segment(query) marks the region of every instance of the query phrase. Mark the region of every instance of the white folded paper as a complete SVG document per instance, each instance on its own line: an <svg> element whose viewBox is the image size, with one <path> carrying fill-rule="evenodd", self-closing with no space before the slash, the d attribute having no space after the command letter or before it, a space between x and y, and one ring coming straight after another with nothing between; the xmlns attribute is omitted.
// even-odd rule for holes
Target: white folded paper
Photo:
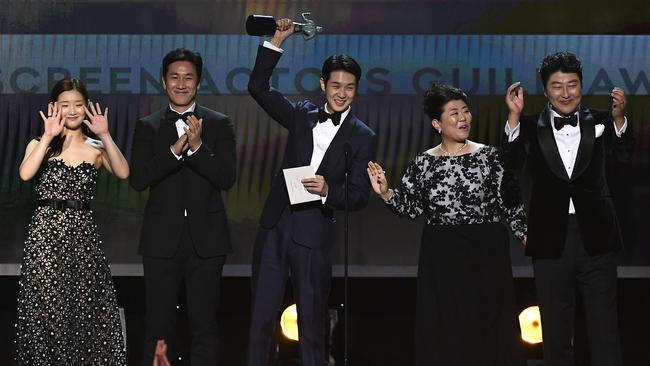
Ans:
<svg viewBox="0 0 650 366"><path fill-rule="evenodd" d="M312 167L308 165L306 166L284 169L283 170L284 176L291 205L320 200L321 196L311 193L306 190L301 182L302 178L314 177L315 173Z"/></svg>

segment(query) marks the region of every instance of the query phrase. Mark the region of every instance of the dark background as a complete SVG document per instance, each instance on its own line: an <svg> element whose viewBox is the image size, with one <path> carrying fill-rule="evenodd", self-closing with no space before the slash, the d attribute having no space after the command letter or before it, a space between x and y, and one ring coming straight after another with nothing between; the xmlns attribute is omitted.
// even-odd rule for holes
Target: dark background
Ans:
<svg viewBox="0 0 650 366"><path fill-rule="evenodd" d="M242 35L245 16L252 13L298 18L301 11L309 10L328 35L589 35L650 36L650 3L646 1L592 1L438 0L244 1L234 0L212 1L195 0L125 1L0 1L0 35ZM351 249L351 361L358 365L406 365L412 363L416 263L422 222L395 218L376 197L372 197L367 209L352 216ZM197 100L203 105L228 114L235 122L238 147L238 182L225 196L236 248L225 270L222 309L222 355L225 365L242 365L248 318L249 263L258 216L269 188L271 176L281 160L284 132L246 95L202 93ZM611 167L610 182L625 235L626 250L620 254L619 269L621 327L626 365L650 365L647 331L650 321L643 316L650 305L650 251L648 247L650 188L650 100L647 88L629 97L627 115L636 140L633 161ZM32 183L19 181L17 169L29 138L40 134L41 123L36 112L46 106L47 94L0 94L0 276L0 310L0 365L11 364L18 271L26 227L34 207ZM140 259L136 251L142 208L148 196L134 191L124 182L102 175L93 207L115 278L119 301L126 310L130 360L139 359L143 309ZM355 104L355 113L379 133L380 145L377 160L384 164L392 182L398 181L405 166L415 154L435 144L431 128L420 108L420 95L389 94L377 95L361 94ZM91 96L111 109L111 134L129 159L132 135L136 119L166 105L166 96L106 93ZM500 90L480 95L470 95L474 122L471 139L479 142L498 145L507 112ZM529 262L519 244L512 241L512 254L519 304L522 308L535 302ZM342 279L335 279L330 307L339 311L342 300ZM526 111L532 113L544 108L544 96L531 94L526 101ZM342 260L341 232L333 248L335 276L340 276ZM610 104L607 96L586 94L583 104L604 108ZM650 60L650 48L628 50L642 60ZM340 357L340 329L336 328L334 353ZM289 95L293 100L306 96L320 102L324 101L319 94ZM541 355L539 346L527 349L530 360ZM177 351L183 357L187 346L180 335ZM585 354L578 352L579 364L589 364ZM400 53L382 56L399 63ZM292 345L283 345L281 353L291 355ZM575 339L578 350L583 350L584 338ZM179 334L187 330L181 315ZM0 55L1 61L21 55ZM537 64L539 60L524 59L520 62ZM289 365L291 356L284 356L284 363Z"/></svg>

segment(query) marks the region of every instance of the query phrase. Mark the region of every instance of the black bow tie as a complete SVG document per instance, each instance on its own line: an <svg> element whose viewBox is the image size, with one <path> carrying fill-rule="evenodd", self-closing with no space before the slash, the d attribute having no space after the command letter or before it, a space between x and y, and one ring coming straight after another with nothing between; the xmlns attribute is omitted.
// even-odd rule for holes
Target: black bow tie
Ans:
<svg viewBox="0 0 650 366"><path fill-rule="evenodd" d="M554 126L556 130L560 130L561 129L566 125L570 125L574 127L576 127L578 122L577 116L578 115L574 114L568 117L554 117Z"/></svg>
<svg viewBox="0 0 650 366"><path fill-rule="evenodd" d="M340 124L341 120L341 112L335 112L331 114L326 112L323 108L320 108L318 112L319 116L319 123L323 123L329 119L331 119L333 124L336 126Z"/></svg>
<svg viewBox="0 0 650 366"><path fill-rule="evenodd" d="M180 119L184 121L184 123L187 119L187 118L196 114L192 111L189 111L181 114L174 111L170 109L168 109L165 116L167 120L173 123Z"/></svg>

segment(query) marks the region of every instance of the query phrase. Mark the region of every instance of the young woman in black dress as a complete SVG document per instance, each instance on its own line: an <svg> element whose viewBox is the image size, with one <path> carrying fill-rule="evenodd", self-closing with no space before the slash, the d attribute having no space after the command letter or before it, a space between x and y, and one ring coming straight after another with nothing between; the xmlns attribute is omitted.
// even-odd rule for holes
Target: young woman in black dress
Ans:
<svg viewBox="0 0 650 366"><path fill-rule="evenodd" d="M112 139L108 129L107 108L102 111L98 103L90 103L86 89L80 79L66 78L54 84L46 114L40 111L44 126L42 137L33 140L28 144L19 172L22 180L36 179L34 186L38 200L38 205L29 225L21 271L17 315L17 356L20 365L105 365L115 366L126 365L126 353L111 274L103 252L90 206L96 186L99 169L103 167L120 179L126 179L130 173L128 163Z"/></svg>

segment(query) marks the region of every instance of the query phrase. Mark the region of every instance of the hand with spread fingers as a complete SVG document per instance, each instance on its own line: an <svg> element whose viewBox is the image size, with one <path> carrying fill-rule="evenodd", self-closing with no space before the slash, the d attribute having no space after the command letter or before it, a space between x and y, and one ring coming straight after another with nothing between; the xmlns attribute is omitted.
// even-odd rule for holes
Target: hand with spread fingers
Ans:
<svg viewBox="0 0 650 366"><path fill-rule="evenodd" d="M328 186L326 181L324 177L320 175L315 175L317 176L302 179L301 182L307 191L313 194L319 195L323 197L327 196L328 192Z"/></svg>
<svg viewBox="0 0 650 366"><path fill-rule="evenodd" d="M48 109L47 116L41 111L39 111L44 123L44 129L43 138L52 138L59 135L62 131L65 123L65 118L62 117L61 113L61 109L57 102L48 104Z"/></svg>
<svg viewBox="0 0 650 366"><path fill-rule="evenodd" d="M367 172L374 192L382 197L382 199L387 199L391 197L392 193L389 189L387 179L385 175L385 172L382 167L378 164L374 162L370 161L368 164Z"/></svg>
<svg viewBox="0 0 650 366"><path fill-rule="evenodd" d="M202 128L202 124L203 120L198 118L194 115L192 115L187 118L186 122L188 126L185 129L188 140L189 149L193 152L197 151L197 149L201 146L202 142L201 138Z"/></svg>
<svg viewBox="0 0 650 366"><path fill-rule="evenodd" d="M89 120L84 120L83 123L87 125L92 132L99 137L109 133L108 124L108 107L105 108L103 112L99 104L89 101L87 106L84 106L85 113L89 118Z"/></svg>

